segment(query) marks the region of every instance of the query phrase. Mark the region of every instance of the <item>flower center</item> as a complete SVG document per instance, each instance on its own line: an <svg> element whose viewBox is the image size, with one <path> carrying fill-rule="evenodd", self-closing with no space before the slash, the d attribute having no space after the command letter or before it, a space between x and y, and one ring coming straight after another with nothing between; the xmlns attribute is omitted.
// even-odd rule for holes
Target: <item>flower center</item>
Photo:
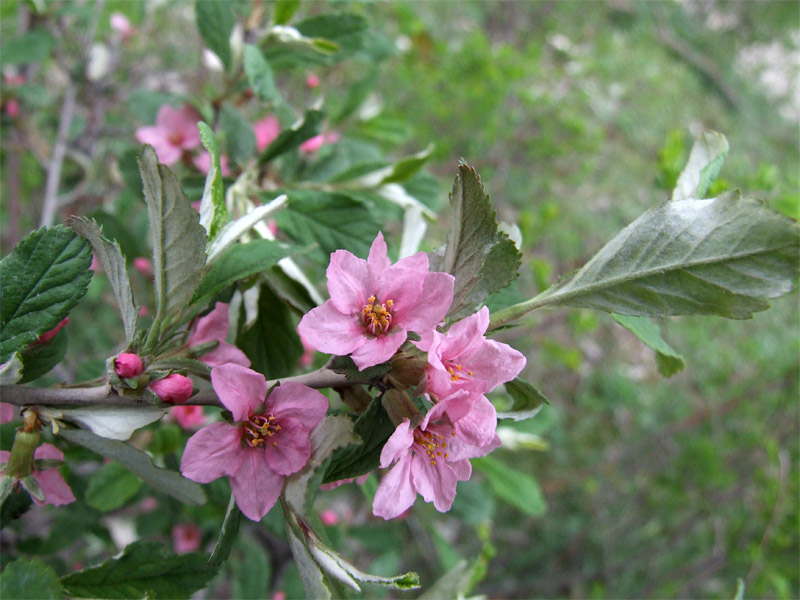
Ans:
<svg viewBox="0 0 800 600"><path fill-rule="evenodd" d="M423 452L429 458L431 466L436 466L436 459L446 459L450 455L445 451L448 445L443 435L432 431L423 431L415 430L413 435L415 443L417 447L416 452ZM455 437L455 431L451 434Z"/></svg>
<svg viewBox="0 0 800 600"><path fill-rule="evenodd" d="M463 369L461 364L456 364L452 362L445 362L444 365L447 371L450 376L450 380L454 382L473 377L473 371L468 369L466 370Z"/></svg>
<svg viewBox="0 0 800 600"><path fill-rule="evenodd" d="M183 143L184 139L183 133L179 132L173 132L168 136L168 140L172 145L179 146Z"/></svg>
<svg viewBox="0 0 800 600"><path fill-rule="evenodd" d="M391 327L393 318L393 300L389 299L384 303L378 303L376 296L373 295L368 298L368 302L362 309L362 323L368 333L375 336L385 335Z"/></svg>
<svg viewBox="0 0 800 600"><path fill-rule="evenodd" d="M273 437L281 429L280 425L276 422L276 418L271 413L267 415L251 415L248 420L243 423L243 439L248 446L257 448L266 446L268 439ZM272 446L277 446L277 441L272 440Z"/></svg>

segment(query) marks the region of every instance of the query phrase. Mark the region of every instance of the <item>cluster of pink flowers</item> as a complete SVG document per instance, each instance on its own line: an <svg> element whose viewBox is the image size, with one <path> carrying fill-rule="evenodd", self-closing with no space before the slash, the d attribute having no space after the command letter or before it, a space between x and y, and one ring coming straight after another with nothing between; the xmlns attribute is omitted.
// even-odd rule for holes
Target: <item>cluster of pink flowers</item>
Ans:
<svg viewBox="0 0 800 600"><path fill-rule="evenodd" d="M379 232L365 261L344 250L333 252L327 272L330 299L304 316L298 327L301 338L318 351L341 356L349 355L360 370L390 360L413 332L419 337L413 344L428 355L423 388L433 405L418 425L412 427L411 418L403 418L383 448L380 460L381 469L392 468L381 479L372 508L376 515L388 519L400 516L414 503L417 493L442 512L449 510L455 497L457 481L470 478L471 466L468 459L483 456L499 446L496 411L484 394L517 376L525 366L525 357L509 346L486 338L490 311L485 307L471 316L453 324L443 333L439 328L452 303L454 280L450 274L430 271L427 255L421 252L391 264L383 236Z"/></svg>

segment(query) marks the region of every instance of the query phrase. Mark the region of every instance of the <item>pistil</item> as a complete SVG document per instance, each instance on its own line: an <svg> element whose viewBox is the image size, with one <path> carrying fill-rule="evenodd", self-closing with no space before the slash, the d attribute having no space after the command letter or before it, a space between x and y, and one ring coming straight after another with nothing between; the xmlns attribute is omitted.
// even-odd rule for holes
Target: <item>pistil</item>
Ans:
<svg viewBox="0 0 800 600"><path fill-rule="evenodd" d="M251 447L264 447L267 443L281 428L273 414L266 415L251 415L248 420L243 423L243 438L246 444ZM273 440L271 446L277 446L277 441Z"/></svg>
<svg viewBox="0 0 800 600"><path fill-rule="evenodd" d="M389 299L383 303L379 303L375 295L368 297L368 303L362 307L362 323L368 333L377 337L386 334L391 328L393 317L393 300Z"/></svg>

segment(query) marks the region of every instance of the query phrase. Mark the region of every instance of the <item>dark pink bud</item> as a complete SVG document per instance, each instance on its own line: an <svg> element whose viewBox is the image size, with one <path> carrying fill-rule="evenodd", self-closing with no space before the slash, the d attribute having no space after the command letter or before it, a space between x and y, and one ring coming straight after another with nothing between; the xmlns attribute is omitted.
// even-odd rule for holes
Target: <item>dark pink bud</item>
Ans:
<svg viewBox="0 0 800 600"><path fill-rule="evenodd" d="M52 329L42 334L39 338L34 344L44 344L52 340L63 327L69 322L69 318L65 317L57 326Z"/></svg>
<svg viewBox="0 0 800 600"><path fill-rule="evenodd" d="M145 368L141 359L137 354L131 353L120 353L114 362L115 371L119 377L126 378L130 378L135 377L142 373Z"/></svg>
<svg viewBox="0 0 800 600"><path fill-rule="evenodd" d="M307 86L312 89L318 87L320 83L320 80L318 76L314 74L311 74L307 76L306 81Z"/></svg>
<svg viewBox="0 0 800 600"><path fill-rule="evenodd" d="M133 260L133 264L134 268L142 274L145 278L152 279L154 276L154 270L153 263L149 259L142 257L138 257Z"/></svg>
<svg viewBox="0 0 800 600"><path fill-rule="evenodd" d="M164 378L150 384L150 389L165 402L173 404L182 404L190 398L193 392L193 385L189 378L182 375L173 373Z"/></svg>

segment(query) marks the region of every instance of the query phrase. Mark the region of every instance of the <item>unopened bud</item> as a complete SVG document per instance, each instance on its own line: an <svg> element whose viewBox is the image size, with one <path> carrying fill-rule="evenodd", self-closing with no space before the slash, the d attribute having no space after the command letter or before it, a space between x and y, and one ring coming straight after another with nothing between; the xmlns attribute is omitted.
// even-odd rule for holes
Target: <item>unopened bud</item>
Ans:
<svg viewBox="0 0 800 600"><path fill-rule="evenodd" d="M183 404L190 398L193 392L193 385L189 378L182 375L173 373L162 379L151 383L149 387L162 401L173 404Z"/></svg>
<svg viewBox="0 0 800 600"><path fill-rule="evenodd" d="M405 419L409 419L411 423L411 427L416 427L417 424L422 421L423 416L414 404L410 397L406 392L393 389L389 389L382 395L382 404L392 422L395 426L400 425Z"/></svg>
<svg viewBox="0 0 800 600"><path fill-rule="evenodd" d="M131 353L120 353L114 361L114 368L117 375L122 378L132 378L141 374L144 369L144 365L141 359L137 354Z"/></svg>
<svg viewBox="0 0 800 600"><path fill-rule="evenodd" d="M389 383L394 387L401 390L412 389L416 388L425 381L426 370L428 363L424 358L403 352L399 352L393 357L390 362L392 368L386 378Z"/></svg>

